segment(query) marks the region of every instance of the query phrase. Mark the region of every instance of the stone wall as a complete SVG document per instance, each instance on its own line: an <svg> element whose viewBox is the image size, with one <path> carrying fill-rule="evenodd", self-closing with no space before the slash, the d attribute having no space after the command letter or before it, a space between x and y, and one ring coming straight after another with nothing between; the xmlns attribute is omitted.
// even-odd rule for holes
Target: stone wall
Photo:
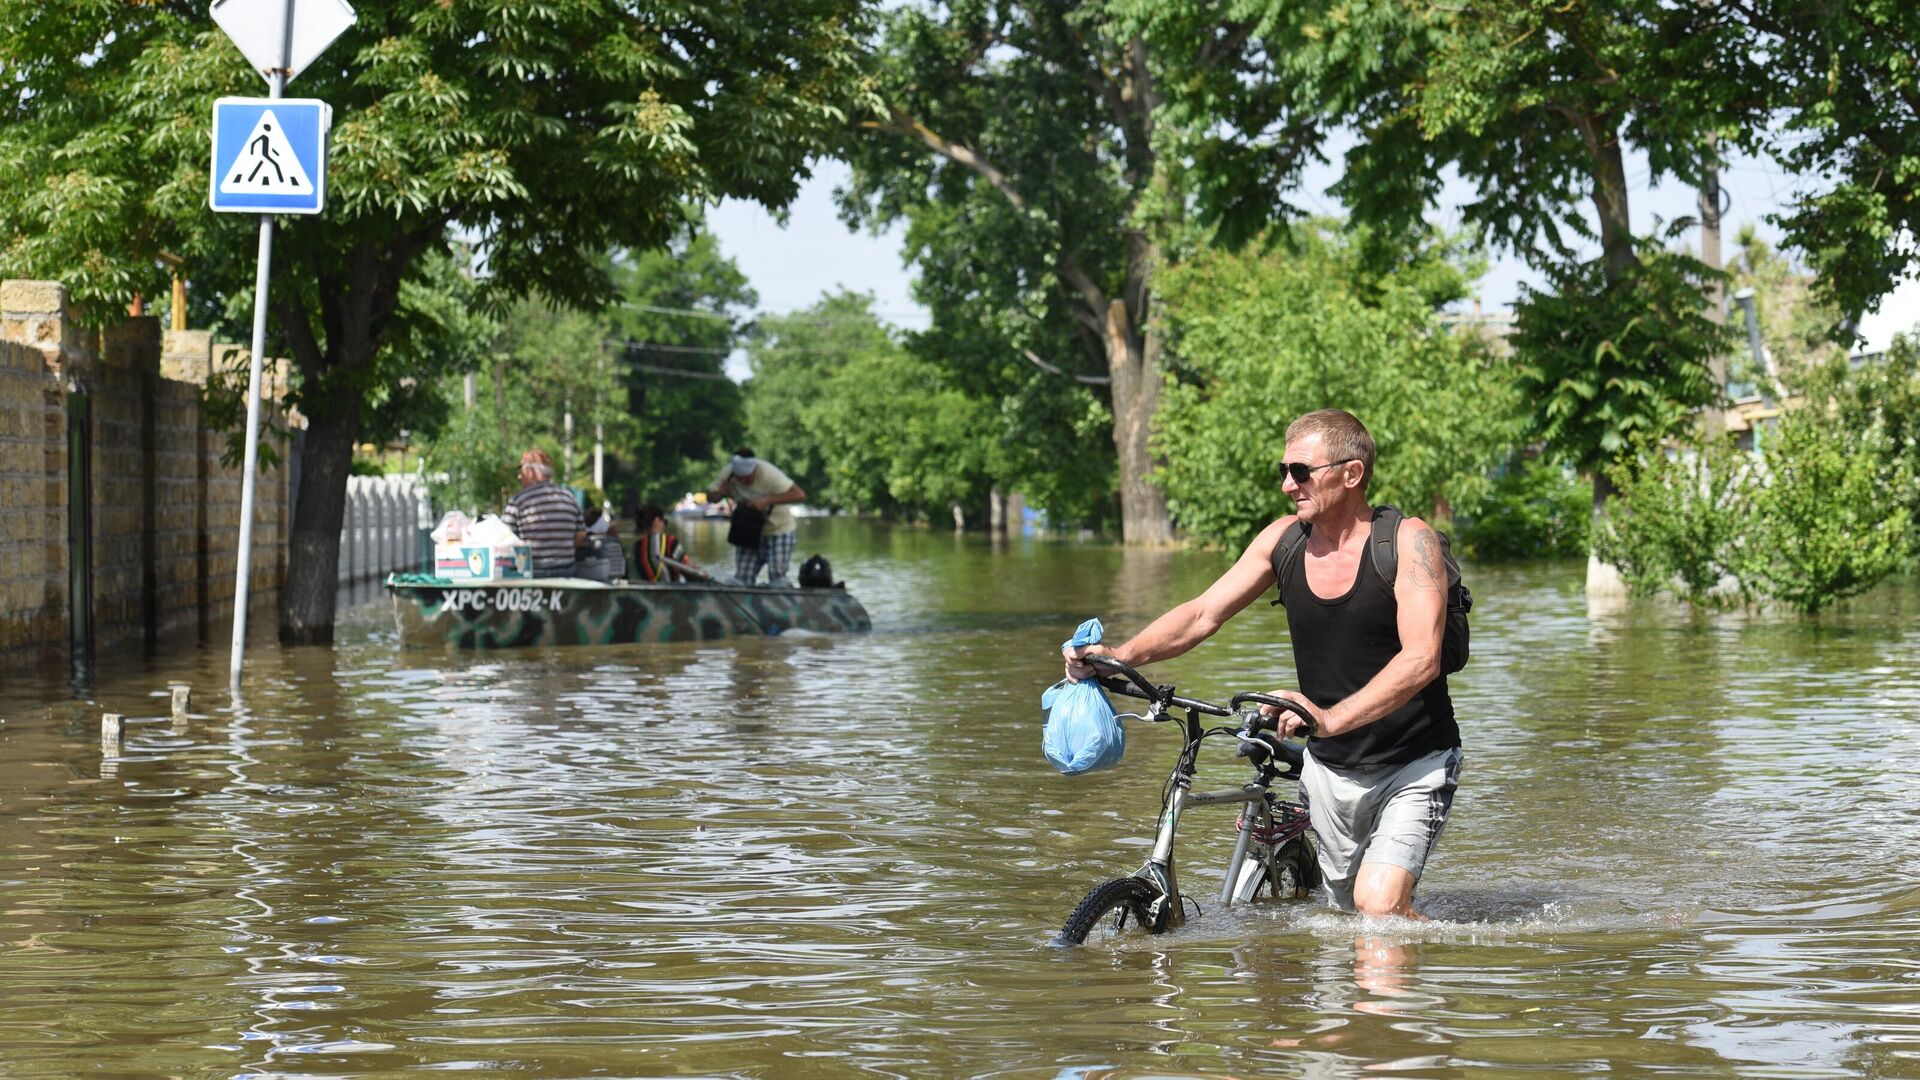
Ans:
<svg viewBox="0 0 1920 1080"><path fill-rule="evenodd" d="M66 662L76 606L96 656L224 635L231 619L241 494L239 470L220 464L229 442L225 432L207 430L202 418L201 390L229 346L216 346L204 332L162 332L154 319L136 317L102 332L81 328L57 283L8 281L0 290L0 512L0 669ZM283 462L257 478L250 590L270 602L284 578L288 517L287 468ZM69 426L87 436L90 550L81 589L75 592L68 566L82 546L69 539Z"/></svg>

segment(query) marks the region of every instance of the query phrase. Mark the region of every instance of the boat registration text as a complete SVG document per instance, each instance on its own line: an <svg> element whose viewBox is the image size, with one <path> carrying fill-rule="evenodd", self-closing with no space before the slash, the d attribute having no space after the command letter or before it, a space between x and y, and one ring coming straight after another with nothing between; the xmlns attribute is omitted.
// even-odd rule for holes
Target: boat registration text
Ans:
<svg viewBox="0 0 1920 1080"><path fill-rule="evenodd" d="M565 591L560 589L516 588L470 589L449 590L443 598L440 613L489 610L525 612L558 611L563 609L566 599Z"/></svg>

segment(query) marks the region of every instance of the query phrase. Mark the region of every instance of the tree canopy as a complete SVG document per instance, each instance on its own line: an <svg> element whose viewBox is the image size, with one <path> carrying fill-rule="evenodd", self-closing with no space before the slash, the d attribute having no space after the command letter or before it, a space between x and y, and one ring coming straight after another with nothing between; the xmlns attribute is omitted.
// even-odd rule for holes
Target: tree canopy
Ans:
<svg viewBox="0 0 1920 1080"><path fill-rule="evenodd" d="M845 152L856 168L845 206L855 221L907 221L910 256L923 271L916 291L934 312L936 332L966 356L991 358L968 374L1005 397L1033 384L1019 365L1030 355L1062 371L1099 379L1109 412L1123 536L1131 543L1165 543L1173 535L1164 493L1154 481L1151 435L1163 385L1154 275L1176 254L1187 204L1179 155L1166 155L1163 78L1174 67L1231 72L1253 64L1245 37L1208 33L1192 39L1147 39L1116 5L1022 4L1008 0L957 0L889 12L876 54L876 110L862 121L871 137L851 141Z"/></svg>
<svg viewBox="0 0 1920 1080"><path fill-rule="evenodd" d="M1920 126L1920 7L1902 0L1735 0L1723 9L1742 32L1729 50L1750 61L1757 75L1749 84L1765 94L1767 146L1792 172L1811 181L1808 192L1779 218L1791 245L1808 254L1826 298L1845 315L1857 316L1912 272L1917 249L1910 237L1920 236L1920 144L1912 136Z"/></svg>
<svg viewBox="0 0 1920 1080"><path fill-rule="evenodd" d="M1517 442L1521 403L1508 365L1473 328L1452 329L1438 318L1438 307L1465 294L1479 271L1475 260L1456 244L1435 238L1390 273L1375 272L1360 253L1366 239L1320 220L1296 226L1290 243L1238 254L1220 251L1204 255L1166 275L1171 378L1159 442L1165 480L1177 514L1196 537L1235 548L1292 507L1276 479L1284 453L1284 425L1297 415L1323 407L1345 407L1367 424L1378 445L1378 464L1368 497L1418 515L1450 514L1452 504L1475 502L1487 489L1487 476Z"/></svg>
<svg viewBox="0 0 1920 1080"><path fill-rule="evenodd" d="M984 505L998 443L990 404L956 385L949 371L915 356L872 315L870 296L840 292L826 296L812 308L761 322L761 338L750 351L754 375L747 385L747 438L760 456L777 464L808 491L811 503L919 519Z"/></svg>

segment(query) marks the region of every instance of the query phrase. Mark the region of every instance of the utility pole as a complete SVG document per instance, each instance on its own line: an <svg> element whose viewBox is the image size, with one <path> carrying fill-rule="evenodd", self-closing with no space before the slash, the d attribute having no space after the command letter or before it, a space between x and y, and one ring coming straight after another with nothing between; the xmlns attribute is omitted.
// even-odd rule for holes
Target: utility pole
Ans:
<svg viewBox="0 0 1920 1080"><path fill-rule="evenodd" d="M1711 161L1704 172L1698 195L1698 203L1701 234L1701 261L1715 272L1723 269L1721 238L1722 199L1724 194L1719 185L1717 164ZM1717 352L1709 359L1709 372L1715 399L1705 412L1708 435L1718 435L1725 428L1725 414L1721 406L1727 387L1727 357ZM1706 298L1708 318L1716 324L1725 325L1727 310L1721 282L1713 281L1708 285ZM1708 136L1709 154L1717 153L1717 136Z"/></svg>
<svg viewBox="0 0 1920 1080"><path fill-rule="evenodd" d="M497 425L502 443L505 444L509 436L506 409L506 393L505 386L507 357L503 354L496 354L494 358L493 385Z"/></svg>
<svg viewBox="0 0 1920 1080"><path fill-rule="evenodd" d="M604 406L603 396L607 346L603 338L596 360L594 395L594 429L593 480L595 488L605 494L604 472L604 444L602 415Z"/></svg>
<svg viewBox="0 0 1920 1080"><path fill-rule="evenodd" d="M564 398L563 427L563 480L570 481L573 449L574 425L572 391L568 390Z"/></svg>

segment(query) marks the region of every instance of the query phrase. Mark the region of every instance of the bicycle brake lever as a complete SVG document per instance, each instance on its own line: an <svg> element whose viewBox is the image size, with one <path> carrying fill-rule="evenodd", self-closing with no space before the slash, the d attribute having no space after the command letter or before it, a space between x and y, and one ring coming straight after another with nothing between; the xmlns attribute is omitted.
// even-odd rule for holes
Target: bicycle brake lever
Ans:
<svg viewBox="0 0 1920 1080"><path fill-rule="evenodd" d="M1261 764L1272 757L1275 752L1273 747L1257 734L1251 735L1239 735L1239 743L1236 756L1251 758L1255 764Z"/></svg>

